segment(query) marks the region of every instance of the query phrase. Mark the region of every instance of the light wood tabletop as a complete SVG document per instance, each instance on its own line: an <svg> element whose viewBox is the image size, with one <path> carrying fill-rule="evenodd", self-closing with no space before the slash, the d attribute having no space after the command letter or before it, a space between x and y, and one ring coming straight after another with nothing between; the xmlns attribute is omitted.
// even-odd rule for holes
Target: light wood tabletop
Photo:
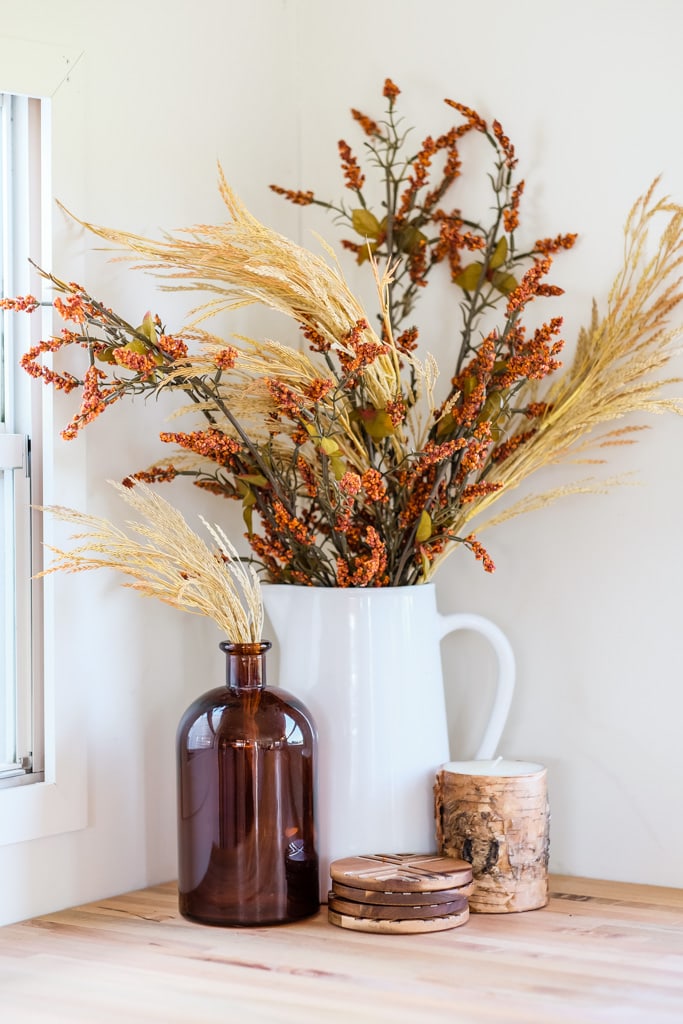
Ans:
<svg viewBox="0 0 683 1024"><path fill-rule="evenodd" d="M241 1021L264 1024L341 1021L404 1024L441 1021L457 1024L562 1024L683 1022L683 890L552 876L550 905L538 911L504 915L472 914L467 924L449 931L412 935L377 935L343 930L328 924L326 907L315 917L293 925L246 929L214 928L193 924L178 916L175 884L170 883L0 928L0 1020L4 1024L146 1022L208 1024Z"/></svg>

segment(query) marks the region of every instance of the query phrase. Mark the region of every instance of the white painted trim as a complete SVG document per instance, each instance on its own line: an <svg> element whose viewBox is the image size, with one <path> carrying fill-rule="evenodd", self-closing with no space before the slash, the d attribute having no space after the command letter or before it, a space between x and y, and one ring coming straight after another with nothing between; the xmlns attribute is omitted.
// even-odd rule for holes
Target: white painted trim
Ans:
<svg viewBox="0 0 683 1024"><path fill-rule="evenodd" d="M40 42L0 36L0 91L38 97L53 98L67 79L82 55L65 49Z"/></svg>
<svg viewBox="0 0 683 1024"><path fill-rule="evenodd" d="M88 822L87 805L87 722L85 702L79 690L79 673L71 671L78 628L60 596L64 581L57 577L48 577L44 583L44 676L45 768L43 782L0 790L0 847L85 828ZM73 141L84 121L82 55L40 43L0 36L0 90L50 99L52 161L44 164L50 196L61 196L77 203L82 193L82 177ZM46 388L43 395L42 462L44 503L84 507L85 445L66 446L59 438L55 425L61 415L60 404ZM41 258L49 270L53 253L60 255L57 262L73 267L80 257L65 253L69 243L63 218L55 206L45 228ZM44 523L45 539L49 544L56 527L46 518ZM42 327L48 334L52 332L51 318Z"/></svg>

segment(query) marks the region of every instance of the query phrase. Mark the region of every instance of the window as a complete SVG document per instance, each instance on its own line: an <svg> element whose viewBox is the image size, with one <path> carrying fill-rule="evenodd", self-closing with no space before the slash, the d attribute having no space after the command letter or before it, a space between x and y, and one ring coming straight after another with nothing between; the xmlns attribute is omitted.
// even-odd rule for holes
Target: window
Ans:
<svg viewBox="0 0 683 1024"><path fill-rule="evenodd" d="M0 855L9 846L85 828L88 822L87 723L84 684L68 670L73 639L69 610L60 603L59 582L52 575L43 580L42 623L38 620L33 602L33 678L37 690L32 694L34 706L42 708L44 725L33 737L34 770L38 763L37 734L44 740L44 779L33 786L20 784L36 778L36 772L0 781ZM51 271L53 252L60 266L68 266L76 279L84 278L81 253L52 199L57 196L73 209L84 209L85 161L74 158L74 138L85 119L84 54L58 46L0 35L0 92L27 97L42 97L37 104L29 100L29 110L40 109L40 186L34 181L32 194L41 187L45 215L40 226L40 239L31 240L32 258ZM23 388L40 396L40 404L31 410L31 426L4 432L31 435L32 502L85 507L86 471L85 452L56 443L54 396L20 371L14 382L20 393ZM50 311L46 310L42 325L39 314L12 317L12 330L28 332L23 336L4 340L21 350L54 331ZM29 275L27 280L15 278L10 294L41 294L38 283L31 283L29 263L20 260L18 270ZM40 548L37 529L44 528L47 541L58 542L49 523L36 514L33 524L32 551ZM0 664L5 665L4 636L0 643ZM13 482L23 478L13 469ZM0 709L0 721L5 721L4 707ZM34 221L32 231L37 235L39 228ZM37 491L39 482L43 488L42 498Z"/></svg>
<svg viewBox="0 0 683 1024"><path fill-rule="evenodd" d="M29 319L6 313L0 326L0 378L3 382L0 397L0 608L2 627L2 659L0 663L0 786L42 780L42 705L40 661L41 646L37 641L41 619L40 584L32 581L38 551L32 523L31 503L40 501L39 477L31 477L31 439L40 422L40 410L36 408L35 391L18 366L19 354L31 343ZM41 100L4 93L0 95L0 278L3 295L32 292L29 254L40 252L42 210L41 173Z"/></svg>

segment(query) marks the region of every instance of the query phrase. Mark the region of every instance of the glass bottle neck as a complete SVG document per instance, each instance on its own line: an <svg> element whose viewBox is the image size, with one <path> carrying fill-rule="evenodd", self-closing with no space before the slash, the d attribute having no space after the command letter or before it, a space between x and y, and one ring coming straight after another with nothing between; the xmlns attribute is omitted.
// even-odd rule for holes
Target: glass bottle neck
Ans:
<svg viewBox="0 0 683 1024"><path fill-rule="evenodd" d="M223 642L219 646L226 654L226 686L232 690L239 691L263 689L267 684L265 655L272 645L268 642L239 643Z"/></svg>

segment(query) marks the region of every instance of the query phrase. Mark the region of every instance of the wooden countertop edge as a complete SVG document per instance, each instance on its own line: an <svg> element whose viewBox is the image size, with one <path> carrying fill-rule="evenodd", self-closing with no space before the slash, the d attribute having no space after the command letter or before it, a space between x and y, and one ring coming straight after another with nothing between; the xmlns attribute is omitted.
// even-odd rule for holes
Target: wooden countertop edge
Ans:
<svg viewBox="0 0 683 1024"><path fill-rule="evenodd" d="M549 892L550 900L574 897L587 900L621 904L645 905L683 910L683 889L679 888L560 874L550 874L549 879ZM95 904L99 905L124 900L128 896L145 893L151 894L156 890L165 897L176 894L176 880L169 880L126 893L118 894L92 901L84 906Z"/></svg>
<svg viewBox="0 0 683 1024"><path fill-rule="evenodd" d="M550 905L557 909L562 900L609 904L659 907L671 910L683 909L683 889L645 884L558 874L550 874L549 879ZM53 911L0 928L0 933L9 928L50 920L77 910L110 910L126 913L129 904L142 899L152 911L155 893L167 906L169 899L176 900L176 880L169 880L125 892L97 898L84 903ZM324 904L320 913L325 911ZM157 916L153 913L152 920Z"/></svg>

